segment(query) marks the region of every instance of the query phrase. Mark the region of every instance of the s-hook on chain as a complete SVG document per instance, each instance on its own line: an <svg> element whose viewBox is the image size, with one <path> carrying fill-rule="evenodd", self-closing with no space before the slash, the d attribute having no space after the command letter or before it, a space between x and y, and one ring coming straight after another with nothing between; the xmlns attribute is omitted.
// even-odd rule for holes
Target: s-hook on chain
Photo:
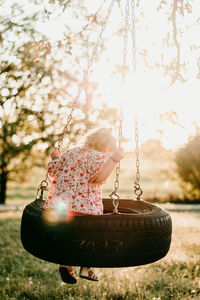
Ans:
<svg viewBox="0 0 200 300"><path fill-rule="evenodd" d="M134 186L134 191L136 195L136 199L139 200L140 200L140 198L143 193L143 192L140 186L140 169L139 152L139 142L138 125L138 117L136 114L135 119L135 145L136 163L136 178Z"/></svg>
<svg viewBox="0 0 200 300"><path fill-rule="evenodd" d="M119 183L120 167L120 160L117 164L116 169L116 178L114 184L114 189L110 195L109 195L110 197L113 201L114 210L113 211L114 213L118 213L119 200L119 196L117 192L119 187ZM123 112L121 108L120 112L119 123L118 140L118 145L119 149L121 147L122 135L122 130L123 116Z"/></svg>
<svg viewBox="0 0 200 300"><path fill-rule="evenodd" d="M72 107L70 112L67 118L67 121L62 132L58 141L58 148L60 148L63 142L64 135L67 130L69 123L71 122L73 113L76 107L85 84L86 83L88 79L89 71L91 68L93 64L96 57L97 51L97 49L102 40L104 31L111 13L115 0L111 0L111 2L106 15L104 21L101 26L101 30L99 35L98 35L96 43L93 49L92 55L91 56L88 61L86 69L83 75L83 77L78 89L78 91L74 99ZM37 195L36 197L38 198L39 192L41 189L40 199L43 200L43 196L44 190L47 190L48 184L48 171L44 180L42 180L37 190Z"/></svg>
<svg viewBox="0 0 200 300"><path fill-rule="evenodd" d="M129 4L129 0L126 0L125 15L125 22L124 39L123 58L123 62L122 69L121 74L122 72L122 82L126 81L125 80L126 75L127 71L127 67L126 63L127 59L127 45L128 39L129 19L129 12L130 8ZM116 171L116 178L114 184L114 189L109 196L113 201L114 210L113 211L114 213L118 213L119 200L119 196L117 192L119 187L120 164L120 160L117 164ZM119 123L118 136L118 145L119 149L121 147L122 139L122 135L123 115L123 109L121 104L120 107Z"/></svg>

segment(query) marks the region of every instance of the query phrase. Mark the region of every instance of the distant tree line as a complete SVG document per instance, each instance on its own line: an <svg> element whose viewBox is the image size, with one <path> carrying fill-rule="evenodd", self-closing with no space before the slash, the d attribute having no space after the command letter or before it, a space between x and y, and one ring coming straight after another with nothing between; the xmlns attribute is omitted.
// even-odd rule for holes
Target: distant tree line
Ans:
<svg viewBox="0 0 200 300"><path fill-rule="evenodd" d="M189 137L187 142L181 147L175 151L174 159L175 165L175 173L178 177L174 176L179 180L179 185L181 186L183 193L183 199L180 201L189 202L191 201L200 203L200 128L196 121L193 121L194 130L194 134ZM161 119L169 122L173 125L184 129L185 125L179 119L177 113L173 111L169 111L162 114L160 116ZM160 134L164 134L163 132Z"/></svg>
<svg viewBox="0 0 200 300"><path fill-rule="evenodd" d="M176 162L177 167L177 171L179 175L180 179L180 184L182 188L184 195L184 200L194 201L200 203L200 135L198 132L197 135L193 137L189 140L187 144L186 144L176 152L175 162Z"/></svg>

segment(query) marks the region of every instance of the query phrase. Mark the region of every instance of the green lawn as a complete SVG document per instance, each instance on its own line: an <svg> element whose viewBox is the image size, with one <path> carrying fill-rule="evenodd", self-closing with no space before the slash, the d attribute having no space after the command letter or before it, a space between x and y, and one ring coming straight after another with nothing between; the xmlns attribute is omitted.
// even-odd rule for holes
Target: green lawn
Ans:
<svg viewBox="0 0 200 300"><path fill-rule="evenodd" d="M0 214L0 285L0 299L4 300L25 299L40 300L67 299L99 299L103 300L108 299L132 299L165 300L172 299L177 300L200 299L200 293L200 214L197 212L190 212L172 213L173 225L173 238L171 247L167 256L160 261L149 265L131 268L113 269L97 269L96 271L101 279L98 283L89 282L79 278L77 285L69 285L61 282L58 272L58 266L47 262L42 261L32 256L23 249L20 239L20 213L0 213ZM80 268L75 268L77 275Z"/></svg>

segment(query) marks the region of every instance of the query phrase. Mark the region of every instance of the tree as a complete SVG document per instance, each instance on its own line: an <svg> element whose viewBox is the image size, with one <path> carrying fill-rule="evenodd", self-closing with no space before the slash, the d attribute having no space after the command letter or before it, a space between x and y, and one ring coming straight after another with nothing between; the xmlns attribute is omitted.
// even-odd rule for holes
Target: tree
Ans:
<svg viewBox="0 0 200 300"><path fill-rule="evenodd" d="M175 162L176 162L177 167L177 171L181 180L181 185L186 199L193 200L199 200L200 196L200 136L198 133L197 135L190 139L187 144L176 152Z"/></svg>
<svg viewBox="0 0 200 300"><path fill-rule="evenodd" d="M137 52L137 65L139 59L142 58L145 68L152 70L160 70L164 77L169 79L169 85L173 85L178 81L183 82L187 81L191 76L195 78L200 78L200 66L199 45L198 34L200 22L199 21L199 17L196 13L199 9L199 4L198 0L171 0L167 1L163 0L157 0L150 3L145 1L135 1L135 14L136 18L135 27L135 33ZM123 9L124 1L118 1Z"/></svg>
<svg viewBox="0 0 200 300"><path fill-rule="evenodd" d="M139 1L134 1L135 27L132 32L133 32L137 50L137 65L140 59L143 61L145 68L153 70L160 70L164 77L168 77L171 85L175 84L177 81L184 82L192 77L200 79L200 71L199 40L198 35L200 23L199 16L197 12L199 9L199 0L171 0L167 1L163 0L157 0L150 3ZM69 7L73 6L73 1L69 0L51 0L50 2L55 4L59 2L60 6L67 11ZM119 7L118 11L122 12L120 17L124 18L126 1L119 0L115 2ZM84 7L84 1L80 1L79 13L84 16L87 10L86 3ZM116 31L120 37L123 35L123 27L117 23L115 18ZM98 20L98 14L94 16L94 20ZM88 20L93 20L91 16ZM119 70L119 66L115 67Z"/></svg>
<svg viewBox="0 0 200 300"><path fill-rule="evenodd" d="M166 150L162 145L161 140L151 139L147 141L141 145L141 150L140 150L143 156L152 160L153 161L157 161L155 160L161 161L165 161L167 157L169 160L171 157L171 152L170 150Z"/></svg>
<svg viewBox="0 0 200 300"><path fill-rule="evenodd" d="M1 34L1 58L0 77L1 81L0 92L0 197L0 203L5 203L7 182L25 176L26 172L31 169L33 165L44 165L46 155L58 139L61 133L74 98L73 90L78 88L79 80L77 77L77 72L79 61L76 62L76 67L72 68L73 64L73 59L70 60L70 42L67 46L61 43L57 43L53 46L49 43L48 39L35 29L34 24L41 15L39 12L27 17L22 8L16 3L12 8L14 10L11 18L3 18ZM85 92L82 96L80 103L77 104L77 109L69 126L66 133L67 137L64 142L65 147L74 141L86 131L87 128L92 128L97 121L98 116L105 107L98 108L93 106L91 99L95 95L96 85L88 82L84 87ZM85 47L83 47L83 58L86 54L87 44L83 38L83 43L86 43ZM64 67L64 63L71 67L70 73L68 67ZM40 149L44 149L43 153Z"/></svg>
<svg viewBox="0 0 200 300"><path fill-rule="evenodd" d="M46 155L52 146L60 135L62 126L66 123L66 116L69 112L77 87L82 79L82 75L85 68L89 50L94 46L99 28L102 23L104 14L108 7L108 4L101 15L102 1L96 13L91 13L85 1L79 1L75 3L71 0L35 0L25 2L32 6L29 10L27 5L22 6L16 0L9 1L1 0L1 7L8 8L8 12L1 15L0 36L1 47L0 51L1 57L0 77L1 81L0 90L0 143L1 165L0 184L1 202L5 201L6 182L11 178L15 177L19 169L19 159L20 167L24 170L31 165L31 159L36 164L41 164L43 155L38 156L38 149L43 148ZM182 33L180 27L179 20L183 15L191 13L195 10L196 0L190 2L182 0L172 0L168 2L159 0L150 7L155 9L158 16L160 12L167 23L172 25L171 29L167 28L163 35L158 35L159 43L151 39L144 39L142 35L136 34L136 42L138 57L142 58L146 67L153 69L157 68L162 70L164 74L170 76L172 85L177 80L183 81L187 79L184 75L189 64L194 63L199 67L198 46L191 41L188 44L188 48L195 52L194 61L189 62L182 56L181 47L181 39L184 32L199 25L199 21L195 19L194 24L190 23L190 29L185 24ZM68 137L64 140L66 145L77 140L78 135L82 135L86 128L91 128L101 118L108 119L111 123L116 121L116 111L108 109L107 104L100 106L91 102L91 97L97 97L97 84L89 82L85 87L72 120L67 130ZM65 29L60 40L52 41L39 30L41 23L47 23L65 17ZM149 16L143 13L146 2L136 1L136 31L142 29L145 36L155 31L144 20ZM124 7L124 1L116 1L120 8ZM168 48L176 51L168 57ZM119 25L119 34L121 38L123 31ZM101 43L101 50L106 47L106 43ZM160 49L159 55L154 49ZM141 38L146 43L139 43ZM152 59L153 51L155 59ZM34 154L37 148L37 155Z"/></svg>

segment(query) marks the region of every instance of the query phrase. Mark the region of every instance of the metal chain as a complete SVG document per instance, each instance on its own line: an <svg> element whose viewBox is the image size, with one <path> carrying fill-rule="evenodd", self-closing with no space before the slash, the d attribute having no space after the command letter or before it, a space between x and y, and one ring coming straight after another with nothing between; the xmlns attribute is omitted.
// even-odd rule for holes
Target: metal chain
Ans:
<svg viewBox="0 0 200 300"><path fill-rule="evenodd" d="M136 163L136 178L134 186L134 191L136 195L136 199L139 200L140 200L140 198L143 193L143 192L140 186L140 169L139 152L139 142L138 125L138 117L136 114L135 119L135 145Z"/></svg>
<svg viewBox="0 0 200 300"><path fill-rule="evenodd" d="M128 37L129 21L129 10L130 12L129 0L126 0L125 17L125 26L124 41L123 58L122 75L122 82L126 81L125 80L126 75L127 71L127 67L126 63L127 57L127 49Z"/></svg>
<svg viewBox="0 0 200 300"><path fill-rule="evenodd" d="M119 200L119 196L117 192L119 187L119 183L120 167L120 160L117 164L116 171L115 169L116 177L114 184L114 189L110 195L109 195L110 197L113 201L114 210L113 211L114 213L118 213ZM122 137L122 131L123 115L123 111L121 106L120 112L119 123L118 140L118 147L121 147Z"/></svg>
<svg viewBox="0 0 200 300"><path fill-rule="evenodd" d="M134 191L136 195L136 199L139 200L141 199L141 194L142 196L143 192L140 186L140 170L139 151L139 142L138 115L136 115L135 118L135 145L136 163L136 179L134 185ZM133 63L133 68L135 72L136 70L136 51L135 32L135 0L131 0L131 27L132 45Z"/></svg>
<svg viewBox="0 0 200 300"><path fill-rule="evenodd" d="M131 29L132 41L133 63L133 68L135 72L136 70L136 41L135 37L136 33L135 28L135 23L136 19L135 14L135 0L131 0Z"/></svg>
<svg viewBox="0 0 200 300"><path fill-rule="evenodd" d="M67 118L67 121L65 126L58 141L58 148L60 148L63 142L64 135L67 129L70 122L71 122L73 113L79 100L80 96L85 84L87 81L89 72L96 57L97 51L97 49L102 40L103 34L107 24L110 15L114 4L115 0L111 0L111 2L104 21L102 24L101 30L99 35L98 35L96 43L91 56L88 61L87 67L83 75L83 77L78 89L77 95L75 96L71 110ZM37 193L37 199L38 197L40 189L41 191L40 199L42 199L44 190L47 190L48 184L48 171L46 174L45 180L42 180L38 188Z"/></svg>
<svg viewBox="0 0 200 300"><path fill-rule="evenodd" d="M127 59L127 46L128 38L129 18L129 12L130 8L129 4L129 0L126 0L125 17L125 24L124 41L123 56L122 75L122 82L126 81L125 80L126 75L127 71L127 67L126 63ZM117 164L116 171L116 178L114 184L114 189L109 196L113 201L114 210L113 211L114 213L118 213L119 200L119 196L117 192L119 187L120 164L120 160ZM121 147L122 140L122 136L123 126L122 128L123 122L123 109L121 104L120 109L119 123L118 136L118 146Z"/></svg>
<svg viewBox="0 0 200 300"><path fill-rule="evenodd" d="M73 105L71 109L70 113L68 116L66 124L61 134L61 136L58 142L58 147L60 148L62 144L65 132L67 130L68 126L72 119L72 116L80 97L81 93L88 78L89 71L96 57L97 51L97 49L101 41L102 41L103 33L105 29L110 15L114 4L115 0L112 0L107 13L104 21L102 24L101 32L97 38L97 40L91 56L88 61L87 67L85 71L76 96L74 100Z"/></svg>
<svg viewBox="0 0 200 300"><path fill-rule="evenodd" d="M123 113L122 106L120 110L119 124L118 139L118 145L119 149L121 147L122 137L122 131L123 117ZM120 160L117 164L116 171L116 179L114 185L114 193L117 193L117 191L119 187L119 183L120 167Z"/></svg>

